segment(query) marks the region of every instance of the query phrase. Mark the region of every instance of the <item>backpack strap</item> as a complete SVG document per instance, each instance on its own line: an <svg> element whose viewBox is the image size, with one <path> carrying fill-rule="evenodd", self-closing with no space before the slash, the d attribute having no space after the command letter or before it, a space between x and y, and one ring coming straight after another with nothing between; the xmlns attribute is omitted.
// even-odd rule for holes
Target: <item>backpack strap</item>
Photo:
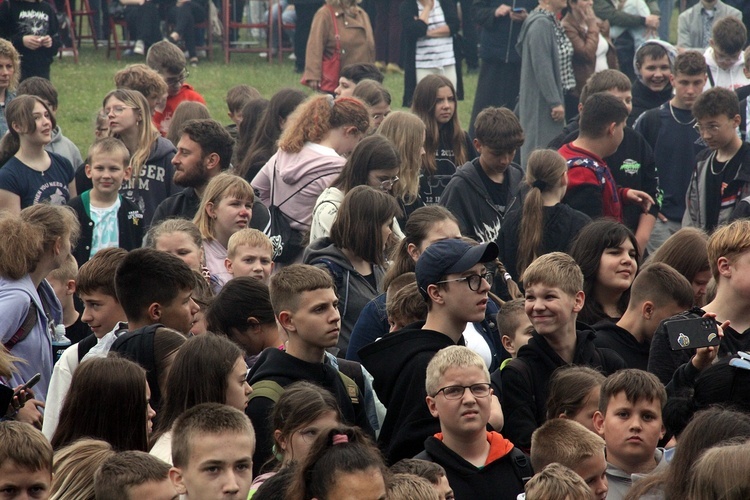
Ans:
<svg viewBox="0 0 750 500"><path fill-rule="evenodd" d="M17 344L26 338L30 332L35 326L38 321L38 314L37 316L38 309L35 303L31 300L27 314L19 328L16 332L7 342L2 345L9 351Z"/></svg>
<svg viewBox="0 0 750 500"><path fill-rule="evenodd" d="M346 389L347 393L350 398L353 405L358 405L360 402L359 393L359 389L355 381L353 380L341 371L337 371Z"/></svg>
<svg viewBox="0 0 750 500"><path fill-rule="evenodd" d="M509 454L514 472L519 480L524 485L530 480L534 473L530 463L529 457L518 448L514 447Z"/></svg>
<svg viewBox="0 0 750 500"><path fill-rule="evenodd" d="M249 401L257 397L264 397L276 403L285 390L281 385L274 381L270 380L262 380L252 384L253 391L249 397Z"/></svg>
<svg viewBox="0 0 750 500"><path fill-rule="evenodd" d="M363 396L365 392L365 382L360 363L348 360L342 358L338 358L337 361L339 369L339 373L354 381L359 390L359 391ZM346 382L342 376L342 381Z"/></svg>
<svg viewBox="0 0 750 500"><path fill-rule="evenodd" d="M97 344L97 339L95 335L91 334L78 342L78 362L80 363L85 355Z"/></svg>

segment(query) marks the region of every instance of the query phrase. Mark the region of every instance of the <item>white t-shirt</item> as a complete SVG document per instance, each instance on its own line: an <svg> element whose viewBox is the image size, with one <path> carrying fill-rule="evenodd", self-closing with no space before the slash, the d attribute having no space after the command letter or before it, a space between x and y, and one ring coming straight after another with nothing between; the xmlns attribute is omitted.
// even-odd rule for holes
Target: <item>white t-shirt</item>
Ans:
<svg viewBox="0 0 750 500"><path fill-rule="evenodd" d="M426 36L417 40L415 67L424 69L437 68L456 64L453 46L453 40L451 36L432 38ZM434 7L430 13L428 27L428 31L442 27L446 25L444 14L439 0L435 0ZM423 12L424 8L421 3L417 2L419 14Z"/></svg>
<svg viewBox="0 0 750 500"><path fill-rule="evenodd" d="M91 258L101 249L119 246L118 213L121 203L119 195L116 201L112 206L101 208L90 206L90 217L94 224L90 256Z"/></svg>

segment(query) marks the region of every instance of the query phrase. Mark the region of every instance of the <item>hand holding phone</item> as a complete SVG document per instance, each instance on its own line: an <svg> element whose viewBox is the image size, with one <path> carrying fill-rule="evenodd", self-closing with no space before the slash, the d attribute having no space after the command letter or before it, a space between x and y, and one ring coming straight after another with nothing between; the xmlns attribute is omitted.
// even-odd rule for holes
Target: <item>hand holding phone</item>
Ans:
<svg viewBox="0 0 750 500"><path fill-rule="evenodd" d="M21 395L22 391L28 393L29 393L30 389L34 387L39 381L41 377L41 373L37 373L30 379L24 384L16 389L14 393L14 397L17 397Z"/></svg>
<svg viewBox="0 0 750 500"><path fill-rule="evenodd" d="M711 317L669 320L663 324L668 336L672 350L694 349L708 347L719 346L721 339L716 321Z"/></svg>

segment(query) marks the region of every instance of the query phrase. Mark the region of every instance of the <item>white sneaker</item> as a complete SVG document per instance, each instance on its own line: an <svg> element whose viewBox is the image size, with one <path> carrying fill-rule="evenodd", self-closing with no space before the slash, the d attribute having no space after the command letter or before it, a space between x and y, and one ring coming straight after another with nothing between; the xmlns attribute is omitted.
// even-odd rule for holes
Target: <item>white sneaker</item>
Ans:
<svg viewBox="0 0 750 500"><path fill-rule="evenodd" d="M295 54L293 53L291 53L288 57L288 59L292 61L296 61L296 59L297 59Z"/></svg>
<svg viewBox="0 0 750 500"><path fill-rule="evenodd" d="M134 49L133 50L134 54L141 55L145 55L145 45L143 41L144 40L137 40L135 43Z"/></svg>

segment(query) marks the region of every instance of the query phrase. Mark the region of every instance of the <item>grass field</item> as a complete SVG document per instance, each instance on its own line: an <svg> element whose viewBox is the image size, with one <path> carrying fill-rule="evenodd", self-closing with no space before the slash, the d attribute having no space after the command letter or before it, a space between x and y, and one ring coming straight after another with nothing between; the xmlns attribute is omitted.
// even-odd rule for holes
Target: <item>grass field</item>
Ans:
<svg viewBox="0 0 750 500"><path fill-rule="evenodd" d="M51 79L59 93L59 106L57 118L64 134L76 144L84 157L93 139L94 118L106 93L114 88L113 75L128 64L145 61L143 57L124 58L119 62L114 59L114 52L111 59L106 59L106 49L94 50L92 46L83 45L79 63L75 65L72 57L57 59L52 66ZM258 89L265 98L269 98L278 90L284 87L304 88L299 82L299 75L293 72L293 63L285 58L284 63L279 65L277 60L270 64L256 54L233 54L229 65L224 65L222 52L217 44L213 63L203 59L198 67L191 68L187 82L195 87L205 98L212 117L223 123L229 123L225 99L226 91L233 86L240 84L248 84ZM476 86L477 75L464 76L466 99L458 105L462 125L467 129ZM400 109L403 92L403 76L388 74L384 83L392 95L392 110Z"/></svg>

